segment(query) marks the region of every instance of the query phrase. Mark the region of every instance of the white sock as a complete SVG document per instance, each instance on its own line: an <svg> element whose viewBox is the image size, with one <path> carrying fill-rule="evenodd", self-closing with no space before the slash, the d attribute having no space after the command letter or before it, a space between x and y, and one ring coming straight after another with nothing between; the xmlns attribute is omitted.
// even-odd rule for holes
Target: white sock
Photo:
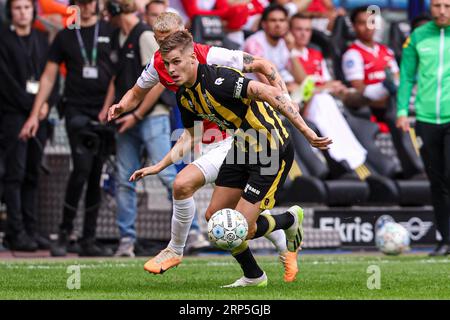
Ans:
<svg viewBox="0 0 450 320"><path fill-rule="evenodd" d="M286 238L284 230L279 229L274 231L269 234L265 235L265 237L273 243L279 253L283 253L283 252L287 251ZM272 215L271 214L269 210L266 210L261 213Z"/></svg>
<svg viewBox="0 0 450 320"><path fill-rule="evenodd" d="M273 243L279 253L283 253L283 252L287 251L286 238L285 233L283 230L279 229L280 230L276 230L269 234L265 236L265 237Z"/></svg>
<svg viewBox="0 0 450 320"><path fill-rule="evenodd" d="M182 255L187 239L190 228L195 214L196 210L195 202L193 197L182 200L177 200L173 199L173 214L171 224L171 240L168 247L174 250L178 254Z"/></svg>

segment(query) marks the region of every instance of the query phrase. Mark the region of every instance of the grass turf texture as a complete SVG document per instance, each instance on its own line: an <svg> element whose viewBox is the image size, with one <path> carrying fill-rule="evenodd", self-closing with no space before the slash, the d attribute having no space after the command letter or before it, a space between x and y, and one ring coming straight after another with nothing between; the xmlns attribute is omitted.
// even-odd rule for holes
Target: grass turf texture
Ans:
<svg viewBox="0 0 450 320"><path fill-rule="evenodd" d="M259 299L263 300L272 299L450 299L450 258L429 258L424 255L409 255L398 257L390 257L379 255L301 255L299 259L300 272L295 283L284 283L282 279L283 269L276 256L260 256L256 258L268 275L269 283L267 288L244 288L222 289L218 287L232 282L241 276L240 267L229 257L210 256L195 258L186 257L180 266L161 275L150 275L142 269L145 259L59 260L8 260L0 261L0 299L191 299ZM70 275L67 271L69 265L79 265L81 272L81 288L77 290L67 290L67 280ZM367 289L367 281L371 274L366 271L371 264L379 266L381 273L381 289L372 290Z"/></svg>

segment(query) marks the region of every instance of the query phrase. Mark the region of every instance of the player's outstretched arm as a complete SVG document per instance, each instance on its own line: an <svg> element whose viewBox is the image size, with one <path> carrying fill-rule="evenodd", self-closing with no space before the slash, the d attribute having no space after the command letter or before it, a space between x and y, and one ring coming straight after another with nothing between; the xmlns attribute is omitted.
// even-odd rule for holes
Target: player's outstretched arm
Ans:
<svg viewBox="0 0 450 320"><path fill-rule="evenodd" d="M111 121L117 118L122 114L130 111L137 107L137 106L144 98L151 88L142 88L135 84L131 89L127 91L127 92L118 103L111 106L108 111L108 121Z"/></svg>
<svg viewBox="0 0 450 320"><path fill-rule="evenodd" d="M254 56L250 54L243 52L243 73L258 73L262 74L273 87L280 89L283 93L288 94L287 86L286 85L274 64L268 60L261 57Z"/></svg>
<svg viewBox="0 0 450 320"><path fill-rule="evenodd" d="M303 134L313 147L323 150L327 150L332 141L329 137L319 137L305 122L299 113L298 109L294 103L286 98L281 90L264 84L257 81L250 81L247 90L247 97L254 100L263 101L268 103L282 114Z"/></svg>
<svg viewBox="0 0 450 320"><path fill-rule="evenodd" d="M186 128L176 143L172 148L161 161L154 165L140 169L134 172L130 178L130 182L136 181L148 175L153 175L157 174L162 171L169 166L177 162L183 158L190 150L192 150L195 144L201 141L201 134L198 138L194 136L194 128Z"/></svg>
<svg viewBox="0 0 450 320"><path fill-rule="evenodd" d="M153 87L145 96L138 110L141 116L142 116L150 112L151 109L155 106L157 101L158 101L165 89L165 87L160 83L159 83Z"/></svg>

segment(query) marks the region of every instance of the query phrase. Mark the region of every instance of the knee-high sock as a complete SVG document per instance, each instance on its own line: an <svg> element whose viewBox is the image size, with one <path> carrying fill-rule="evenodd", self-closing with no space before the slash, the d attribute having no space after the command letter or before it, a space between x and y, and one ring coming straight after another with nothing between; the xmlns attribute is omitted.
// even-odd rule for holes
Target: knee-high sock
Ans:
<svg viewBox="0 0 450 320"><path fill-rule="evenodd" d="M193 197L182 200L177 200L173 199L173 214L171 224L171 240L168 246L172 249L178 254L182 254L186 243L189 231L195 214L196 210L195 202Z"/></svg>
<svg viewBox="0 0 450 320"><path fill-rule="evenodd" d="M231 252L233 256L239 263L244 273L244 276L248 278L260 278L263 274L263 270L259 266L253 256L248 246L248 242L246 240L238 247L232 250Z"/></svg>
<svg viewBox="0 0 450 320"><path fill-rule="evenodd" d="M267 239L271 241L276 248L279 254L287 251L286 238L286 236L283 230L276 230L272 232L264 235ZM265 210L262 214L266 214L271 215L270 211L269 210Z"/></svg>
<svg viewBox="0 0 450 320"><path fill-rule="evenodd" d="M273 216L265 213L264 214L260 214L256 222L257 228L255 235L252 239L255 239L265 235L271 233L275 230L283 229L284 230L289 228L296 221L290 212L285 212L285 213Z"/></svg>

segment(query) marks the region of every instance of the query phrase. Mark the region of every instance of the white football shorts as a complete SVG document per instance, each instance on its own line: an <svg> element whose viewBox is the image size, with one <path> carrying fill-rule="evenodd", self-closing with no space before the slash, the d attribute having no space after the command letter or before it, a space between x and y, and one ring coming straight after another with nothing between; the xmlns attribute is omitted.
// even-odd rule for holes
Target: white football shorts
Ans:
<svg viewBox="0 0 450 320"><path fill-rule="evenodd" d="M199 158L191 163L198 167L203 174L205 178L205 184L214 183L218 175L221 166L224 161L227 154L233 142L233 138L231 136L219 142L208 144L202 144L202 154Z"/></svg>

